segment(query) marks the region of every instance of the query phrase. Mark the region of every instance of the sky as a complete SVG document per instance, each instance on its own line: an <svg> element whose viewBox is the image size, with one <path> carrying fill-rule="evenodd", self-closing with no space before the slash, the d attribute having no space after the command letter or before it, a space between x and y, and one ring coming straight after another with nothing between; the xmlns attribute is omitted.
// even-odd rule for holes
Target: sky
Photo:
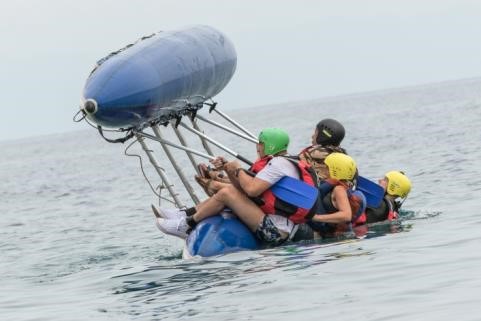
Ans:
<svg viewBox="0 0 481 321"><path fill-rule="evenodd" d="M78 110L85 80L97 60L145 35L162 30L174 30L188 25L203 24L210 25L223 32L235 45L238 59L237 70L231 82L215 99L224 110L303 100L467 78L481 77L481 0L295 0L290 1L276 0L139 0L135 1L113 0L85 0L81 1L59 0L13 0L0 2L0 76L1 92L0 141L84 129L87 125L72 122L72 117Z"/></svg>

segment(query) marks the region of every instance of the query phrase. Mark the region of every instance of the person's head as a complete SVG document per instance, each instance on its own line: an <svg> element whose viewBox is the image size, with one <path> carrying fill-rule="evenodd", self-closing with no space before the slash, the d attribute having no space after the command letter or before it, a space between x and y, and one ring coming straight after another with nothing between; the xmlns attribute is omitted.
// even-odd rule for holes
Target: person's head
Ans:
<svg viewBox="0 0 481 321"><path fill-rule="evenodd" d="M336 120L332 119L322 119L316 126L315 131L312 137L312 145L321 145L325 146L328 145L339 146L343 139L345 135L345 130L342 124Z"/></svg>
<svg viewBox="0 0 481 321"><path fill-rule="evenodd" d="M289 137L286 131L282 129L278 128L266 128L261 131L258 138L259 143L258 144L257 150L259 157L263 157L269 155L275 155L287 152L289 141Z"/></svg>
<svg viewBox="0 0 481 321"><path fill-rule="evenodd" d="M353 158L345 154L341 153L332 153L328 155L324 161L328 169L330 178L342 181L353 181L356 175L357 169L356 163Z"/></svg>
<svg viewBox="0 0 481 321"><path fill-rule="evenodd" d="M401 171L388 171L383 179L379 180L380 185L385 188L387 194L397 198L398 197L403 198L407 197L411 189L411 182L407 176Z"/></svg>

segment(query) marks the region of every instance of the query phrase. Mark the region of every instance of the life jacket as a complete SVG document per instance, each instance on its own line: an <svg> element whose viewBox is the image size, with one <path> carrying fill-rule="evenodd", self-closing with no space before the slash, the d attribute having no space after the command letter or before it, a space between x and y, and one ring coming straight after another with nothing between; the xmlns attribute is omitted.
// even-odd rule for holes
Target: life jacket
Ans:
<svg viewBox="0 0 481 321"><path fill-rule="evenodd" d="M349 189L348 192L348 198L350 202L351 208L353 212L353 216L352 223L353 227L355 226L362 225L366 223L366 219L365 210L367 205L367 201L365 195L360 191Z"/></svg>
<svg viewBox="0 0 481 321"><path fill-rule="evenodd" d="M319 187L320 195L320 201L316 213L321 214L329 214L337 212L338 210L332 203L332 191L337 186L343 186L346 190L352 213L352 218L350 222L335 224L330 223L310 222L308 223L313 229L318 231L322 234L326 234L327 235L340 232L347 232L354 226L360 225L365 223L366 217L364 213L366 206L366 200L362 192L353 190L349 188L343 183L337 180L331 179L327 179L322 182Z"/></svg>
<svg viewBox="0 0 481 321"><path fill-rule="evenodd" d="M368 208L364 214L369 224L370 223L374 223L383 221L387 220L390 221L398 219L398 211L400 207L400 204L390 199L385 196L382 201L381 205L376 208Z"/></svg>
<svg viewBox="0 0 481 321"><path fill-rule="evenodd" d="M320 180L324 180L328 178L325 173L326 173L327 166L324 164L324 160L330 153L336 152L346 154L346 151L342 148L338 146L328 145L324 146L320 145L314 145L306 148L301 151L298 156L299 159L304 161L312 167Z"/></svg>
<svg viewBox="0 0 481 321"><path fill-rule="evenodd" d="M280 199L275 196L271 189L268 189L262 193L260 197L262 200L261 204L258 204L263 212L266 214L275 214L284 216L290 219L293 223L298 224L308 221L315 213L317 207L316 203L311 209L301 208ZM308 164L302 161L297 161L289 157L283 156L283 157L291 162L295 166L298 171L299 177L300 180L312 186L317 187L317 177ZM273 157L271 156L267 156L257 160L251 167L250 170L256 174L266 167L268 163Z"/></svg>
<svg viewBox="0 0 481 321"><path fill-rule="evenodd" d="M256 174L264 168L267 164L273 157L274 156L269 155L255 161L251 166L249 170L250 171Z"/></svg>
<svg viewBox="0 0 481 321"><path fill-rule="evenodd" d="M385 196L384 200L385 199L388 205L389 210L388 213L387 220L391 221L394 220L398 219L399 215L398 213L400 205L395 201L388 199Z"/></svg>

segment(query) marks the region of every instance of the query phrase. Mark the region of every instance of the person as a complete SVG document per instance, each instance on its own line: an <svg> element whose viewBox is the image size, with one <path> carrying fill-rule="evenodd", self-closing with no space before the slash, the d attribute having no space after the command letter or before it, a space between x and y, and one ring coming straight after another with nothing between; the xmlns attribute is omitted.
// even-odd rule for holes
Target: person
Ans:
<svg viewBox="0 0 481 321"><path fill-rule="evenodd" d="M299 153L298 157L309 164L315 171L321 181L327 178L326 164L324 163L324 159L330 154L334 152L347 154L345 150L340 145L345 135L345 130L343 125L335 119L323 119L317 124L313 134L311 137L311 146L304 149Z"/></svg>
<svg viewBox="0 0 481 321"><path fill-rule="evenodd" d="M226 184L212 196L195 207L184 210L176 210L161 209L157 212L161 218L157 220L157 227L165 233L183 238L187 237L189 231L205 218L218 214L225 207L229 207L233 212L257 237L261 241L269 245L277 245L287 240L295 224L307 221L315 213L310 209L299 208L278 198L271 190L272 186L285 176L303 180L307 184L317 186L316 176L304 162L291 159L287 157L287 149L289 142L288 134L284 130L276 128L265 128L259 135L256 147L258 158L250 169L255 176L249 175L247 171L243 170L237 161L223 162L222 168L227 174L232 184Z"/></svg>
<svg viewBox="0 0 481 321"><path fill-rule="evenodd" d="M394 220L398 218L400 208L410 192L412 184L409 178L401 171L390 171L385 174L385 176L379 180L379 184L385 189L385 195L380 205L377 208L367 207L365 212L367 224L379 222L387 220Z"/></svg>
<svg viewBox="0 0 481 321"><path fill-rule="evenodd" d="M326 179L326 166L323 161L330 153L337 152L347 154L345 150L340 145L345 135L345 130L343 125L338 121L334 119L322 119L316 126L311 137L311 145L303 150L298 154L298 158L311 166L316 173L320 181ZM228 178L223 172L218 170L220 168L219 164L219 160L213 160L214 169L204 164L199 164L198 169L199 175L195 175L195 180L204 190L208 196L212 196L220 189L230 182Z"/></svg>
<svg viewBox="0 0 481 321"><path fill-rule="evenodd" d="M209 197L214 195L218 191L222 188L231 183L229 178L222 169L223 166L226 161L223 157L217 157L216 159L209 161L216 167L212 168L212 167L202 163L197 166L199 174L194 177L197 183L201 186L204 191Z"/></svg>
<svg viewBox="0 0 481 321"><path fill-rule="evenodd" d="M322 176L327 178L319 184L320 198L320 202L316 210L316 214L305 224L299 225L296 234L291 238L295 241L315 239L317 238L334 236L338 234L350 230L351 224L365 211L365 199L361 193L352 191L357 173L357 167L353 158L345 154L335 152L328 155L323 162L325 166L319 167Z"/></svg>

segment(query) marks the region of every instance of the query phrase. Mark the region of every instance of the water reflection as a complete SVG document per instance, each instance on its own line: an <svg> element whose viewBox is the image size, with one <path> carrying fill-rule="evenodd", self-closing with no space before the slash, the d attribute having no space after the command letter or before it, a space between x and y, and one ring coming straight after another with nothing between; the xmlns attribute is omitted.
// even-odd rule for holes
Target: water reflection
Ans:
<svg viewBox="0 0 481 321"><path fill-rule="evenodd" d="M247 251L211 258L195 258L191 260L187 260L159 257L159 264L147 267L139 271L135 271L118 275L112 278L122 282L113 292L119 294L139 291L149 293L157 292L158 295L164 295L173 292L180 294L184 292L201 291L217 286L230 285L235 284L253 274L267 272L274 270L289 271L306 269L316 265L353 256L370 255L371 253L360 250L359 247L351 247L343 251L339 250L339 246L357 244L361 239L343 237L344 239L307 241L271 249L262 250L254 252ZM370 237L385 235L390 230L383 226L377 226L374 231L369 233Z"/></svg>

